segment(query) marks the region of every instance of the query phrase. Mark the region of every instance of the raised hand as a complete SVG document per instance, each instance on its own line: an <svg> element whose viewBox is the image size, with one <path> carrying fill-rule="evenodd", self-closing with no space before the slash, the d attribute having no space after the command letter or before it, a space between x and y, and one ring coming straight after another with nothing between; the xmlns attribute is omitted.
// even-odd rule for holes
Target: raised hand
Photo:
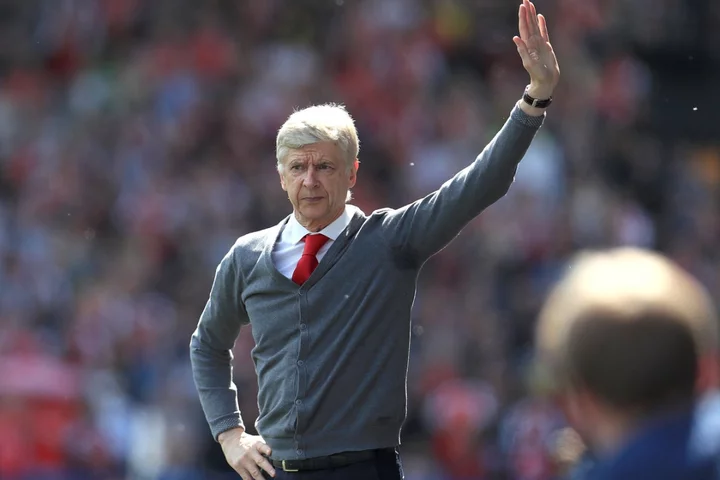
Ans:
<svg viewBox="0 0 720 480"><path fill-rule="evenodd" d="M528 0L524 0L519 9L519 36L512 37L516 46L524 67L530 76L530 95L535 98L544 99L550 97L559 80L560 73L557 59L549 40L549 36L545 16L537 14L534 4Z"/></svg>

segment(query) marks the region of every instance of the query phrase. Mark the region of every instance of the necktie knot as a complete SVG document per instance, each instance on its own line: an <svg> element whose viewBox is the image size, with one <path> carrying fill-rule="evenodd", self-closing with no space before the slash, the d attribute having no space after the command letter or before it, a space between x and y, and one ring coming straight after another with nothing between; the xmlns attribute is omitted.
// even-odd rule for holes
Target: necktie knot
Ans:
<svg viewBox="0 0 720 480"><path fill-rule="evenodd" d="M320 234L316 234L312 235L308 234L303 239L305 243L302 255L293 274L292 279L295 283L301 285L307 280L318 265L318 260L316 256L319 250L326 244L329 239L327 236Z"/></svg>
<svg viewBox="0 0 720 480"><path fill-rule="evenodd" d="M325 244L329 239L328 237L322 234L317 234L311 235L309 234L304 237L305 244L303 252L303 255L310 255L315 256L318 252Z"/></svg>

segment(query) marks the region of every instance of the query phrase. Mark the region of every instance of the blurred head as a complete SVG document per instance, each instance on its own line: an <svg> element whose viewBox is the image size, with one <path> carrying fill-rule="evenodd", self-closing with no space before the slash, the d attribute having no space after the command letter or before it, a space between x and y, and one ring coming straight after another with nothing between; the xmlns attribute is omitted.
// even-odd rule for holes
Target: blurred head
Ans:
<svg viewBox="0 0 720 480"><path fill-rule="evenodd" d="M353 119L342 106L327 104L308 108L294 112L279 130L276 142L277 165L282 187L287 193L296 217L301 224L312 231L319 231L341 215L345 207L345 203L351 199L350 189L355 185L358 166L359 141Z"/></svg>
<svg viewBox="0 0 720 480"><path fill-rule="evenodd" d="M551 292L540 314L537 333L537 352L540 363L550 375L558 398L570 422L590 446L600 450L611 448L629 434L634 424L665 411L692 404L700 389L711 388L717 376L718 324L713 305L706 291L697 281L668 259L652 252L631 248L621 248L603 252L583 253L571 264L569 272Z"/></svg>

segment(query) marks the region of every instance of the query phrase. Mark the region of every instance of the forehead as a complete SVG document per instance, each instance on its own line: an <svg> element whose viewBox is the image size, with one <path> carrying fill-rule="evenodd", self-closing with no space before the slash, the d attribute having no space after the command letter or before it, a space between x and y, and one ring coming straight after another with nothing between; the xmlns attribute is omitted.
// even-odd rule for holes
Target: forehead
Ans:
<svg viewBox="0 0 720 480"><path fill-rule="evenodd" d="M290 149L287 156L287 162L300 161L305 162L310 161L314 162L321 161L328 161L334 163L339 163L342 159L342 153L339 147L334 142L317 142L319 143L310 144L297 149Z"/></svg>

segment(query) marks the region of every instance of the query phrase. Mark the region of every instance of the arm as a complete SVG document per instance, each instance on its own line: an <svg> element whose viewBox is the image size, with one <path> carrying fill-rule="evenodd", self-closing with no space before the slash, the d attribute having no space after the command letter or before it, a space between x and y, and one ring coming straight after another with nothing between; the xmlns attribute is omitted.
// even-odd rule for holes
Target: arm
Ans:
<svg viewBox="0 0 720 480"><path fill-rule="evenodd" d="M190 354L193 376L205 415L215 439L223 432L235 428L244 428L237 400L237 390L232 379L232 350L242 325L250 323L240 297L240 279L232 249L223 259L217 268L208 302L206 304L190 343Z"/></svg>
<svg viewBox="0 0 720 480"><path fill-rule="evenodd" d="M538 116L528 115L520 106L516 106L505 124L474 162L454 176L436 191L422 199L386 215L383 226L390 244L394 251L413 258L421 263L449 243L467 223L504 195L512 184L517 167L544 119L543 112Z"/></svg>
<svg viewBox="0 0 720 480"><path fill-rule="evenodd" d="M513 110L509 119L497 135L470 166L461 171L434 193L406 207L386 214L383 225L393 252L416 265L421 263L445 246L472 219L505 194L513 181L517 165L524 155L544 119L544 111L520 101ZM520 36L512 37L524 66L530 77L529 93L533 98L546 99L550 97L559 80L559 69L556 57L550 43L546 21L542 15L538 15L532 2L523 0L518 12Z"/></svg>

